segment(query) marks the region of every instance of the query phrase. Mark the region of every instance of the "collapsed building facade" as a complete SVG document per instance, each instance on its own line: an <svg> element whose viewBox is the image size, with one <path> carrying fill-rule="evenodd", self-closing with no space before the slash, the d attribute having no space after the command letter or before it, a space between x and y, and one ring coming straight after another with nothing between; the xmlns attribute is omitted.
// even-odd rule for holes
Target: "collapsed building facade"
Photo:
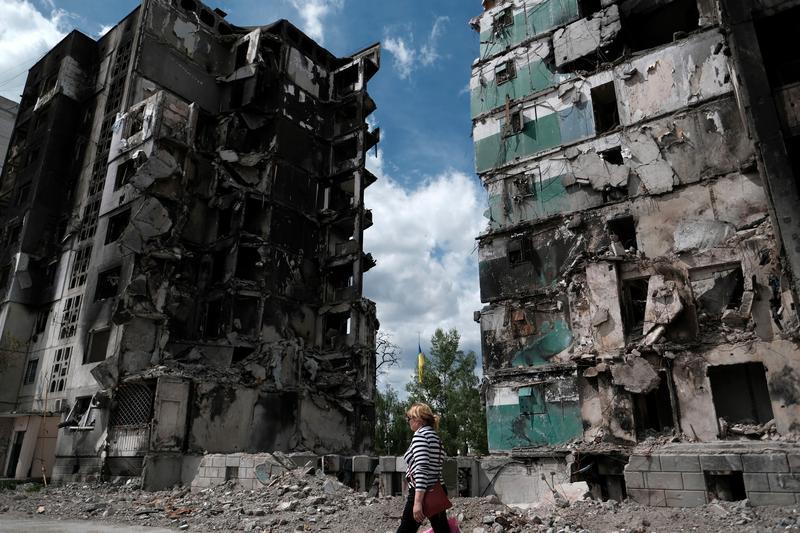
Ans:
<svg viewBox="0 0 800 533"><path fill-rule="evenodd" d="M18 104L4 97L0 96L0 174L2 171L2 167L5 157L15 121L18 108Z"/></svg>
<svg viewBox="0 0 800 533"><path fill-rule="evenodd" d="M481 328L489 447L493 455L507 454L544 472L566 470L565 481L586 481L596 497L620 499L626 496L655 505L697 505L713 499L750 499L755 503L793 503L800 488L798 449L784 442L800 429L800 351L797 309L800 268L800 157L797 107L800 76L790 40L800 16L799 2L716 0L615 1L611 0L484 0L484 13L471 22L480 35L480 57L473 63L471 101L477 171L488 193L488 229L478 238L481 299L485 306L476 316Z"/></svg>
<svg viewBox="0 0 800 533"><path fill-rule="evenodd" d="M323 453L356 453L370 448L373 424L375 305L362 297L362 276L375 262L362 249L362 232L371 225L371 212L364 207L364 189L376 179L364 168L365 154L380 138L364 121L376 106L367 93L367 82L380 68L378 44L348 57L337 58L286 21L248 29L227 23L224 12L191 0L146 0L97 41L74 30L30 70L2 176L2 268L0 426L3 476L66 480L94 476L143 475L157 470L164 487L180 480L184 457L200 454L290 450Z"/></svg>

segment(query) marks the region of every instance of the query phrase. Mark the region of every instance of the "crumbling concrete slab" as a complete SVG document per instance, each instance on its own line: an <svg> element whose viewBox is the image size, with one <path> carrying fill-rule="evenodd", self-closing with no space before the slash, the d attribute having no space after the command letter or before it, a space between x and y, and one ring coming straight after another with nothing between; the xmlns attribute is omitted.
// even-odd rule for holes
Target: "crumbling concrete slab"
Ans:
<svg viewBox="0 0 800 533"><path fill-rule="evenodd" d="M584 18L556 31L553 36L553 43L556 65L560 67L612 44L622 29L618 7L614 4L588 18Z"/></svg>
<svg viewBox="0 0 800 533"><path fill-rule="evenodd" d="M657 372L648 361L640 357L632 357L623 363L616 363L611 366L611 371L613 378L613 384L621 386L631 393L642 394L649 392L657 387L660 382L660 378Z"/></svg>

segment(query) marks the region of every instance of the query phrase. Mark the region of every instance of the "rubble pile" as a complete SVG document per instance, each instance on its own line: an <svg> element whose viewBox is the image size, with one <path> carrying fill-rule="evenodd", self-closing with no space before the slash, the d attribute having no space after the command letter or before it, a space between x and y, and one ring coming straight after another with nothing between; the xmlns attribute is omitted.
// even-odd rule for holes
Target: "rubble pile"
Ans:
<svg viewBox="0 0 800 533"><path fill-rule="evenodd" d="M312 468L299 468L274 477L258 490L243 490L232 482L199 491L179 487L169 491L151 492L140 490L137 478L124 482L53 485L46 487L29 483L0 490L0 514L14 518L29 516L41 519L82 519L96 523L105 521L142 527L151 526L194 531L302 532L321 531L336 533L366 532L391 533L398 526L404 502L401 496L375 497L353 491L331 476L327 476ZM525 532L570 533L613 531L641 533L655 531L756 531L800 528L800 521L796 508L754 508L747 502L715 502L695 509L675 509L647 507L631 502L581 500L570 502L556 497L555 505L535 504L528 510L506 507L495 495L478 498L453 498L454 507L448 514L457 518L464 533L521 533Z"/></svg>

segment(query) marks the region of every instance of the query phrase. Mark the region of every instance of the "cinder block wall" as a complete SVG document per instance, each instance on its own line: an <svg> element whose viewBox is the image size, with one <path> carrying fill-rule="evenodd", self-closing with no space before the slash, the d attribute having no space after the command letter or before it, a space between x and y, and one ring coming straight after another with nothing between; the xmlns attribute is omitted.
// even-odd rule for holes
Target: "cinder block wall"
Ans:
<svg viewBox="0 0 800 533"><path fill-rule="evenodd" d="M797 454L780 452L772 453L737 453L670 455L632 455L625 469L625 479L628 496L639 503L655 506L680 507L690 507L702 505L709 502L714 496L707 490L706 474L717 472L741 472L747 497L753 505L794 505L800 502L800 449Z"/></svg>

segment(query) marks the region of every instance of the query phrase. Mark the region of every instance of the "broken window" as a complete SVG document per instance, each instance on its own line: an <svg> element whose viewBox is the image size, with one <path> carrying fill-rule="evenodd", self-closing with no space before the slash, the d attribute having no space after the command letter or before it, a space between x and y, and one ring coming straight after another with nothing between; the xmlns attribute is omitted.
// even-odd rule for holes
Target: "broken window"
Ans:
<svg viewBox="0 0 800 533"><path fill-rule="evenodd" d="M269 228L269 210L263 197L248 197L246 201L243 225L244 231L255 235L266 236Z"/></svg>
<svg viewBox="0 0 800 533"><path fill-rule="evenodd" d="M622 283L622 307L624 330L626 336L629 340L642 336L647 298L648 294L648 278L640 278L638 279L627 280Z"/></svg>
<svg viewBox="0 0 800 533"><path fill-rule="evenodd" d="M738 424L764 424L774 418L772 407L767 386L765 370L763 364L759 362L753 362L728 365L714 366L706 369L710 381L712 396L717 418L722 419L729 425Z"/></svg>
<svg viewBox="0 0 800 533"><path fill-rule="evenodd" d="M224 303L222 299L209 301L206 306L206 312L203 330L206 338L217 338L223 335L225 331L225 324L223 321L223 305Z"/></svg>
<svg viewBox="0 0 800 533"><path fill-rule="evenodd" d="M232 205L227 208L218 210L217 239L221 239L227 236L231 233L234 210Z"/></svg>
<svg viewBox="0 0 800 533"><path fill-rule="evenodd" d="M200 21L207 26L214 27L216 21L214 16L211 12L206 9L201 9L199 16Z"/></svg>
<svg viewBox="0 0 800 533"><path fill-rule="evenodd" d="M522 109L516 109L506 113L505 120L502 127L502 133L503 137L507 137L515 135L523 131L524 123L524 118Z"/></svg>
<svg viewBox="0 0 800 533"><path fill-rule="evenodd" d="M72 346L66 347L58 348L55 353L51 374L49 389L49 393L63 392L66 387L66 383L72 352Z"/></svg>
<svg viewBox="0 0 800 533"><path fill-rule="evenodd" d="M521 202L536 195L535 182L535 177L533 174L523 173L510 177L510 182L514 187L515 190L511 191L512 199L516 202Z"/></svg>
<svg viewBox="0 0 800 533"><path fill-rule="evenodd" d="M800 18L800 6L783 11L776 15L757 20L755 26L760 51L769 82L774 89L800 81L800 58L796 53L794 41L798 31L798 22Z"/></svg>
<svg viewBox="0 0 800 533"><path fill-rule="evenodd" d="M115 180L114 190L117 190L131 181L136 172L136 165L134 159L130 159L117 166Z"/></svg>
<svg viewBox="0 0 800 533"><path fill-rule="evenodd" d="M513 25L514 23L513 7L508 7L496 13L493 18L492 27L496 35L501 33L504 29Z"/></svg>
<svg viewBox="0 0 800 533"><path fill-rule="evenodd" d="M129 137L142 131L144 127L144 120L145 106L141 105L140 107L130 111L127 123L127 133L126 137Z"/></svg>
<svg viewBox="0 0 800 533"><path fill-rule="evenodd" d="M247 346L237 346L233 348L232 363L237 363L242 361L255 352L255 348Z"/></svg>
<svg viewBox="0 0 800 533"><path fill-rule="evenodd" d="M239 44L236 49L235 69L241 68L247 64L247 55L249 50L250 40L246 40Z"/></svg>
<svg viewBox="0 0 800 533"><path fill-rule="evenodd" d="M65 300L62 316L60 332L59 333L59 339L64 339L74 336L76 332L81 303L81 295L76 295Z"/></svg>
<svg viewBox="0 0 800 533"><path fill-rule="evenodd" d="M80 249L76 252L74 261L72 266L69 284L69 289L73 289L84 285L87 278L87 274L92 252L92 246L90 245Z"/></svg>
<svg viewBox="0 0 800 533"><path fill-rule="evenodd" d="M530 262L533 258L533 246L529 237L525 235L513 235L508 239L507 250L507 254L508 260L511 265L516 265L525 262Z"/></svg>
<svg viewBox="0 0 800 533"><path fill-rule="evenodd" d="M130 216L130 209L128 209L109 217L108 222L105 241L105 244L109 244L118 240L122 235L129 222Z"/></svg>
<svg viewBox="0 0 800 533"><path fill-rule="evenodd" d="M234 315L233 322L234 329L245 335L256 335L259 322L258 315L259 299L251 296L237 296L233 310Z"/></svg>
<svg viewBox="0 0 800 533"><path fill-rule="evenodd" d="M660 375L660 379L658 387L648 393L640 394L631 394L633 405L633 415L638 439L645 439L650 431L660 433L672 428L674 424L673 420L672 405L667 373L662 371Z"/></svg>
<svg viewBox="0 0 800 533"><path fill-rule="evenodd" d="M610 220L607 223L609 231L614 239L620 243L625 250L637 250L636 221L631 215Z"/></svg>
<svg viewBox="0 0 800 533"><path fill-rule="evenodd" d="M644 2L626 2L621 5L622 26L625 30L627 46L633 51L640 51L673 42L675 35L684 32L690 32L698 28L700 16L697 7L697 0L674 0L668 3Z"/></svg>
<svg viewBox="0 0 800 533"><path fill-rule="evenodd" d="M117 266L101 272L98 276L95 292L94 301L97 301L117 296L120 284L121 274L121 266Z"/></svg>
<svg viewBox="0 0 800 533"><path fill-rule="evenodd" d="M229 250L224 250L218 251L213 254L212 273L212 281L216 283L224 282L226 279Z"/></svg>
<svg viewBox="0 0 800 533"><path fill-rule="evenodd" d="M34 326L34 336L42 333L45 331L50 312L50 308L38 310L36 320Z"/></svg>
<svg viewBox="0 0 800 533"><path fill-rule="evenodd" d="M740 501L746 499L747 496L743 479L743 472L739 471L704 471L704 476L709 499L714 499L722 501Z"/></svg>
<svg viewBox="0 0 800 533"><path fill-rule="evenodd" d="M183 9L194 12L197 8L197 3L193 0L181 0L180 4Z"/></svg>
<svg viewBox="0 0 800 533"><path fill-rule="evenodd" d="M624 164L621 148L620 146L603 151L597 153L605 161L609 164L613 165L620 166Z"/></svg>
<svg viewBox="0 0 800 533"><path fill-rule="evenodd" d="M516 77L516 68L514 60L508 60L498 64L495 68L495 77L497 85L501 85L506 82Z"/></svg>
<svg viewBox="0 0 800 533"><path fill-rule="evenodd" d="M512 335L516 338L530 336L535 332L535 321L528 318L527 313L525 309L516 309L511 312L511 319Z"/></svg>
<svg viewBox="0 0 800 533"><path fill-rule="evenodd" d="M333 165L339 165L349 160L354 159L358 156L358 137L355 136L337 143L333 145L332 149L333 159Z"/></svg>
<svg viewBox="0 0 800 533"><path fill-rule="evenodd" d="M741 265L736 267L712 272L692 272L691 281L692 289L699 311L710 317L720 318L726 310L731 309L738 310L741 305L744 292L744 279Z"/></svg>
<svg viewBox="0 0 800 533"><path fill-rule="evenodd" d="M36 374L38 367L39 359L35 358L28 361L26 367L23 380L23 385L28 385L34 383L36 379Z"/></svg>
<svg viewBox="0 0 800 533"><path fill-rule="evenodd" d="M11 272L11 265L4 265L0 271L0 287L5 289L7 285L10 278Z"/></svg>
<svg viewBox="0 0 800 533"><path fill-rule="evenodd" d="M235 273L235 277L241 279L255 281L262 279L264 275L264 263L258 248L254 247L250 247L240 246L238 250Z"/></svg>
<svg viewBox="0 0 800 533"><path fill-rule="evenodd" d="M95 423L95 418L92 411L98 407L94 396L82 396L75 398L75 402L67 415L64 421L59 424L58 427L66 427L72 430L93 430Z"/></svg>
<svg viewBox="0 0 800 533"><path fill-rule="evenodd" d="M358 64L355 63L335 73L334 74L334 89L337 96L343 96L354 91L359 78L359 73Z"/></svg>
<svg viewBox="0 0 800 533"><path fill-rule="evenodd" d="M613 81L591 88L591 98L593 110L595 127L595 134L599 135L620 126L616 95Z"/></svg>
<svg viewBox="0 0 800 533"><path fill-rule="evenodd" d="M107 350L110 338L110 328L103 328L103 329L91 331L89 334L88 346L84 354L83 363L84 364L94 363L104 361L106 358Z"/></svg>
<svg viewBox="0 0 800 533"><path fill-rule="evenodd" d="M545 403L543 390L541 385L535 385L537 386L521 387L518 391L518 401L521 414L530 415L545 414L547 411Z"/></svg>
<svg viewBox="0 0 800 533"><path fill-rule="evenodd" d="M349 311L339 313L329 313L325 316L326 330L326 346L334 348L341 346L345 341L350 332L350 326L351 320Z"/></svg>

